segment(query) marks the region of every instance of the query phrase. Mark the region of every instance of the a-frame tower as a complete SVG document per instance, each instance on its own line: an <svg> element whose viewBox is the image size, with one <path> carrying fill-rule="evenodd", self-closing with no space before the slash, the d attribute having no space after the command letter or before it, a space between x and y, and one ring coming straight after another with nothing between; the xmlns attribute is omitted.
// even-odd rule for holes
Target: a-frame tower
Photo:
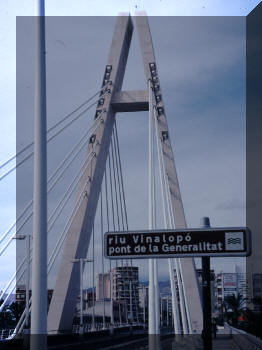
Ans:
<svg viewBox="0 0 262 350"><path fill-rule="evenodd" d="M117 18L109 55L103 78L102 86L106 86L110 91L99 100L96 111L94 123L98 123L95 133L90 140L87 153L94 152L94 156L84 172L80 181L77 195L78 203L67 234L56 283L48 314L48 332L71 332L75 305L79 291L79 273L77 264L72 264L72 259L85 258L87 254L95 215L108 153L116 112L131 112L148 110L148 90L142 91L130 91L126 92L121 90L133 31L133 23L129 14L120 14ZM145 72L145 87L151 78L153 86L153 98L158 114L158 135L161 140L165 170L167 175L176 228L186 228L186 223L172 149L169 136L167 122L161 93L161 89L147 16L143 14L136 17L136 21ZM180 260L183 277L185 294L191 322L192 333L202 333L202 310L200 293L193 259L185 258Z"/></svg>

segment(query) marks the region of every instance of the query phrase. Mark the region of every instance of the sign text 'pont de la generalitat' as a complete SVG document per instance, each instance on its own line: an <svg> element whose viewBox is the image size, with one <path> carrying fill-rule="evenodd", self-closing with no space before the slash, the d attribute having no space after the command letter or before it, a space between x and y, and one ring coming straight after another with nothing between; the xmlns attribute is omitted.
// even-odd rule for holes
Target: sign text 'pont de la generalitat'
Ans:
<svg viewBox="0 0 262 350"><path fill-rule="evenodd" d="M117 232L109 232L105 234L105 256L112 259L121 258L149 258L186 257L217 256L246 256L251 254L251 234L249 229L243 228L219 228L197 229L173 230L161 230Z"/></svg>

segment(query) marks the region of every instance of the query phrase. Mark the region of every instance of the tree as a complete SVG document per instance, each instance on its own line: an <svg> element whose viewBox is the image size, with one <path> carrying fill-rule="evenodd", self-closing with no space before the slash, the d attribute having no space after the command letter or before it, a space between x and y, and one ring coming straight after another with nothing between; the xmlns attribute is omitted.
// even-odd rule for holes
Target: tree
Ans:
<svg viewBox="0 0 262 350"><path fill-rule="evenodd" d="M12 316L10 310L8 309L8 305L5 305L3 309L0 313L0 329L7 329L11 327L12 325ZM0 305L2 305L3 301L4 300L0 300Z"/></svg>
<svg viewBox="0 0 262 350"><path fill-rule="evenodd" d="M240 293L235 294L229 295L225 297L224 302L227 314L231 313L232 320L232 322L235 326L237 323L238 318L246 308L245 305L247 298L243 297L244 296Z"/></svg>
<svg viewBox="0 0 262 350"><path fill-rule="evenodd" d="M16 301L9 306L9 308L12 318L15 322L16 325L20 319L25 307L25 303L19 303Z"/></svg>

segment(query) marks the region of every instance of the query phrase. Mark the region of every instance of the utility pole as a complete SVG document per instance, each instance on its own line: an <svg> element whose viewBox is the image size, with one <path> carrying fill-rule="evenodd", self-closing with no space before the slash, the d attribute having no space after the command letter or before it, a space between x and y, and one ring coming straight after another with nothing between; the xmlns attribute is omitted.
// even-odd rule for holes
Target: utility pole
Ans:
<svg viewBox="0 0 262 350"><path fill-rule="evenodd" d="M212 326L211 307L211 303L210 280L210 257L202 257L202 281L203 303L203 334L204 350L212 350ZM203 217L201 221L201 226L204 228L209 228L210 226L210 221L208 217Z"/></svg>
<svg viewBox="0 0 262 350"><path fill-rule="evenodd" d="M46 350L47 346L47 165L46 142L46 74L45 51L45 11L44 0L36 0L35 33L35 75L34 138L34 172L33 227L33 248L32 281L32 296L31 319L31 330L30 349Z"/></svg>

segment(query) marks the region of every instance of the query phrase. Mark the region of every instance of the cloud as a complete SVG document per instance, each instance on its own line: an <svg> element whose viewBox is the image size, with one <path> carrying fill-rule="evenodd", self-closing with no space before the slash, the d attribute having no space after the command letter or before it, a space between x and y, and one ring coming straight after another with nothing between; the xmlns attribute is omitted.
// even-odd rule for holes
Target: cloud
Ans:
<svg viewBox="0 0 262 350"><path fill-rule="evenodd" d="M245 210L246 208L246 203L244 201L237 199L234 199L223 202L216 206L215 210L236 210L234 209L241 210Z"/></svg>
<svg viewBox="0 0 262 350"><path fill-rule="evenodd" d="M239 207L245 197L245 136L243 92L244 38L243 23L244 19L220 18L176 18L166 17L164 26L162 18L150 18L151 28L171 138L174 142L175 157L188 225L198 227L201 216L209 215L213 226L230 225L235 222L242 224L243 216L241 210L225 210L233 204L231 198L239 198ZM47 74L48 122L50 126L100 88L113 31L114 19L105 17L55 18L49 17L48 22L47 35ZM117 116L120 145L130 229L146 228L148 224L148 188L147 183L148 169L148 113L125 113ZM32 91L25 86L33 84L33 63L32 36L25 35L30 32L30 23L25 20L25 31L18 31L18 72L17 91L18 103L17 126L17 141L24 144L33 139L33 100ZM71 128L48 146L49 173L55 169L93 120L93 112L86 115ZM147 89L137 36L135 34L132 44L124 84L124 89ZM18 175L18 207L23 206L32 194L32 163L27 163ZM72 180L85 156L85 151L72 165L54 193L48 199L50 213ZM49 245L51 248L64 226L73 203L72 199L49 236ZM166 261L162 260L159 264L160 278L168 275ZM134 263L141 265L140 275L146 279L148 262L138 261ZM157 205L158 217L161 217L161 199L159 185L157 191L158 201ZM101 254L100 232L96 242L96 253ZM61 50L61 45L55 45L56 39L66 44L66 49ZM87 277L90 285L92 268L88 266ZM28 233L32 228L32 222L25 229Z"/></svg>

